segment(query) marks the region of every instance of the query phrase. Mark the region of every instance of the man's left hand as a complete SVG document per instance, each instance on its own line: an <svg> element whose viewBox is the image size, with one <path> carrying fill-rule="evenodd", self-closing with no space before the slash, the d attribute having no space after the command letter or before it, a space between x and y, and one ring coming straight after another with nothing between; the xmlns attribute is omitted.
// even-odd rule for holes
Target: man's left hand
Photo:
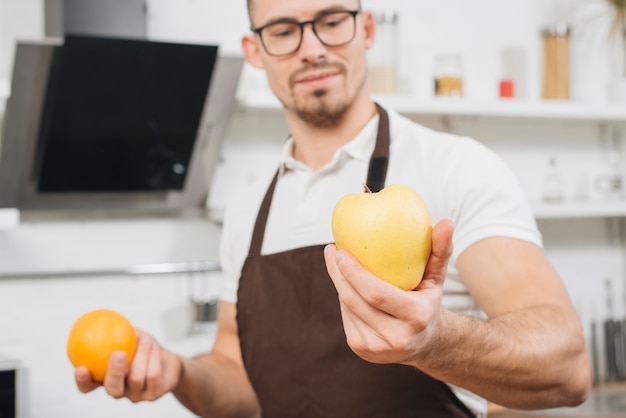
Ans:
<svg viewBox="0 0 626 418"><path fill-rule="evenodd" d="M453 250L452 242L453 226L451 220L442 220L435 225L432 232L432 249L421 283L412 291L404 291L380 279L364 268L349 252L337 249L335 245L328 245L325 249L325 259L328 272L338 292L343 323L348 345L358 355L365 360L375 363L401 363L408 364L424 350L431 349L430 345L435 344L437 327L441 326L441 303L448 262Z"/></svg>

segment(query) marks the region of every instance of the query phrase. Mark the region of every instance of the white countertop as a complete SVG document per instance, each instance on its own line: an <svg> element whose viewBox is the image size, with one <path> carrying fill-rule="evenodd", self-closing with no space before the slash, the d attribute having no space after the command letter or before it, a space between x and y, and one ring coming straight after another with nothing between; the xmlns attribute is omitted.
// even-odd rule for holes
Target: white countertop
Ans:
<svg viewBox="0 0 626 418"><path fill-rule="evenodd" d="M20 214L18 209L10 208L0 208L0 230L5 229L9 229L16 228L19 224L20 218Z"/></svg>

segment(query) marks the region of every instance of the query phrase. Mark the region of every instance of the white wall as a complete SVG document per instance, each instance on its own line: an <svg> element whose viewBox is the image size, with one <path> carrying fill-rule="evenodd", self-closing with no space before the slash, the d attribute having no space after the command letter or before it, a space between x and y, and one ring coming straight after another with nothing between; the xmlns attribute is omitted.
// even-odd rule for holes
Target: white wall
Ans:
<svg viewBox="0 0 626 418"><path fill-rule="evenodd" d="M165 346L189 354L208 348L212 341L211 333L191 335L187 310L189 299L199 288L191 284L200 281L213 293L216 275L173 275L142 277L126 276L53 279L0 280L0 354L23 358L31 365L32 418L111 417L183 417L189 415L170 397L153 404L136 405L107 398L101 391L88 395L79 394L73 384L71 367L64 354L65 338L73 320L84 311L105 305L126 313L137 326L154 334ZM495 96L503 48L511 46L524 49L530 99L537 98L540 84L540 28L561 16L577 25L572 40L573 98L598 103L606 100L606 84L614 70L604 38L581 24L587 12L579 6L583 0L363 0L365 7L392 9L401 12L399 32L402 53L399 63L403 93L413 95L419 100L431 97L433 55L451 49L464 55L467 95L474 100L488 100ZM0 271L103 268L142 263L215 259L219 231L206 220L184 219L95 219L26 221L16 230L0 231ZM570 197L577 194L584 174L595 175L605 161L595 124L458 118L445 125L437 118L425 122L459 133L470 134L497 150L514 169L531 198L539 197L547 156L557 154ZM540 221L550 258L564 278L574 302L585 322L603 319L607 314L603 284L606 278L613 280L616 296L623 290L623 253L614 220ZM248 28L244 0L149 0L149 36L153 39L219 43L227 53L239 52L239 38ZM265 164L271 170L279 149L288 132L280 113L239 110L231 123L211 197L211 207L219 211L237 183L258 175ZM0 80L6 73L13 40L16 36L37 37L43 33L41 0L0 0ZM240 96L267 93L263 74L246 66ZM624 302L616 299L618 315L624 315Z"/></svg>
<svg viewBox="0 0 626 418"><path fill-rule="evenodd" d="M41 0L0 0L0 100L4 97L3 92L7 89L6 84L11 75L14 50L14 39L40 39L43 35L43 4Z"/></svg>
<svg viewBox="0 0 626 418"><path fill-rule="evenodd" d="M502 75L503 51L513 48L520 50L525 58L523 71L527 85L527 98L538 99L541 89L541 29L563 20L572 27L572 97L577 100L592 101L606 101L607 83L612 73L618 70L609 67L611 50L607 30L609 23L603 3L585 0L447 0L434 2L426 0L363 0L362 5L375 11L390 10L399 11L398 35L400 55L398 61L402 94L408 94L418 98L432 97L432 78L435 56L448 53L461 54L464 62L466 96L477 100L494 98L497 94L498 82ZM244 0L233 2L216 12L214 1L183 0L175 3L167 0L150 0L149 5L151 10L148 30L150 38L197 42L219 42L226 52L239 52L240 36L249 29ZM248 68L246 74L253 86L266 87L261 74Z"/></svg>

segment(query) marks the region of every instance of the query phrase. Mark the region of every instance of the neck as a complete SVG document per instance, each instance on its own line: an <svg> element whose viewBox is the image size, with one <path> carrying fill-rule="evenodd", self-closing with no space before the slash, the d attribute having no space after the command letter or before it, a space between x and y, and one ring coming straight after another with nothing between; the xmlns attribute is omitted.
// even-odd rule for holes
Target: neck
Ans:
<svg viewBox="0 0 626 418"><path fill-rule="evenodd" d="M293 157L297 160L316 170L331 161L336 151L351 140L358 134L377 112L377 108L370 98L364 100L357 100L349 107L341 119L335 125L324 127L314 126L303 121L291 112L286 111L287 122L294 142Z"/></svg>

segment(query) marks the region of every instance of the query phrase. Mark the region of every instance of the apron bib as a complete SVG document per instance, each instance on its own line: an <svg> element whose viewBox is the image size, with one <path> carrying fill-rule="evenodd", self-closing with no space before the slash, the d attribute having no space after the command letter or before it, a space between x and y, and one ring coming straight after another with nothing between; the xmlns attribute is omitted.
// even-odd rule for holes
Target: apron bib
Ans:
<svg viewBox="0 0 626 418"><path fill-rule="evenodd" d="M323 253L324 245L316 245L268 255L260 255L266 223L278 174L271 184L262 203L254 229L249 253L243 267L238 290L237 313L238 331L245 368L261 405L263 418L308 417L368 418L449 417L467 418L473 416L467 408L453 393L447 385L410 366L393 364L381 365L367 362L355 355L347 345L341 317L337 292L326 270ZM380 117L376 146L370 161L367 183L371 191L379 191L384 186L389 152L389 123L386 111L378 105Z"/></svg>

